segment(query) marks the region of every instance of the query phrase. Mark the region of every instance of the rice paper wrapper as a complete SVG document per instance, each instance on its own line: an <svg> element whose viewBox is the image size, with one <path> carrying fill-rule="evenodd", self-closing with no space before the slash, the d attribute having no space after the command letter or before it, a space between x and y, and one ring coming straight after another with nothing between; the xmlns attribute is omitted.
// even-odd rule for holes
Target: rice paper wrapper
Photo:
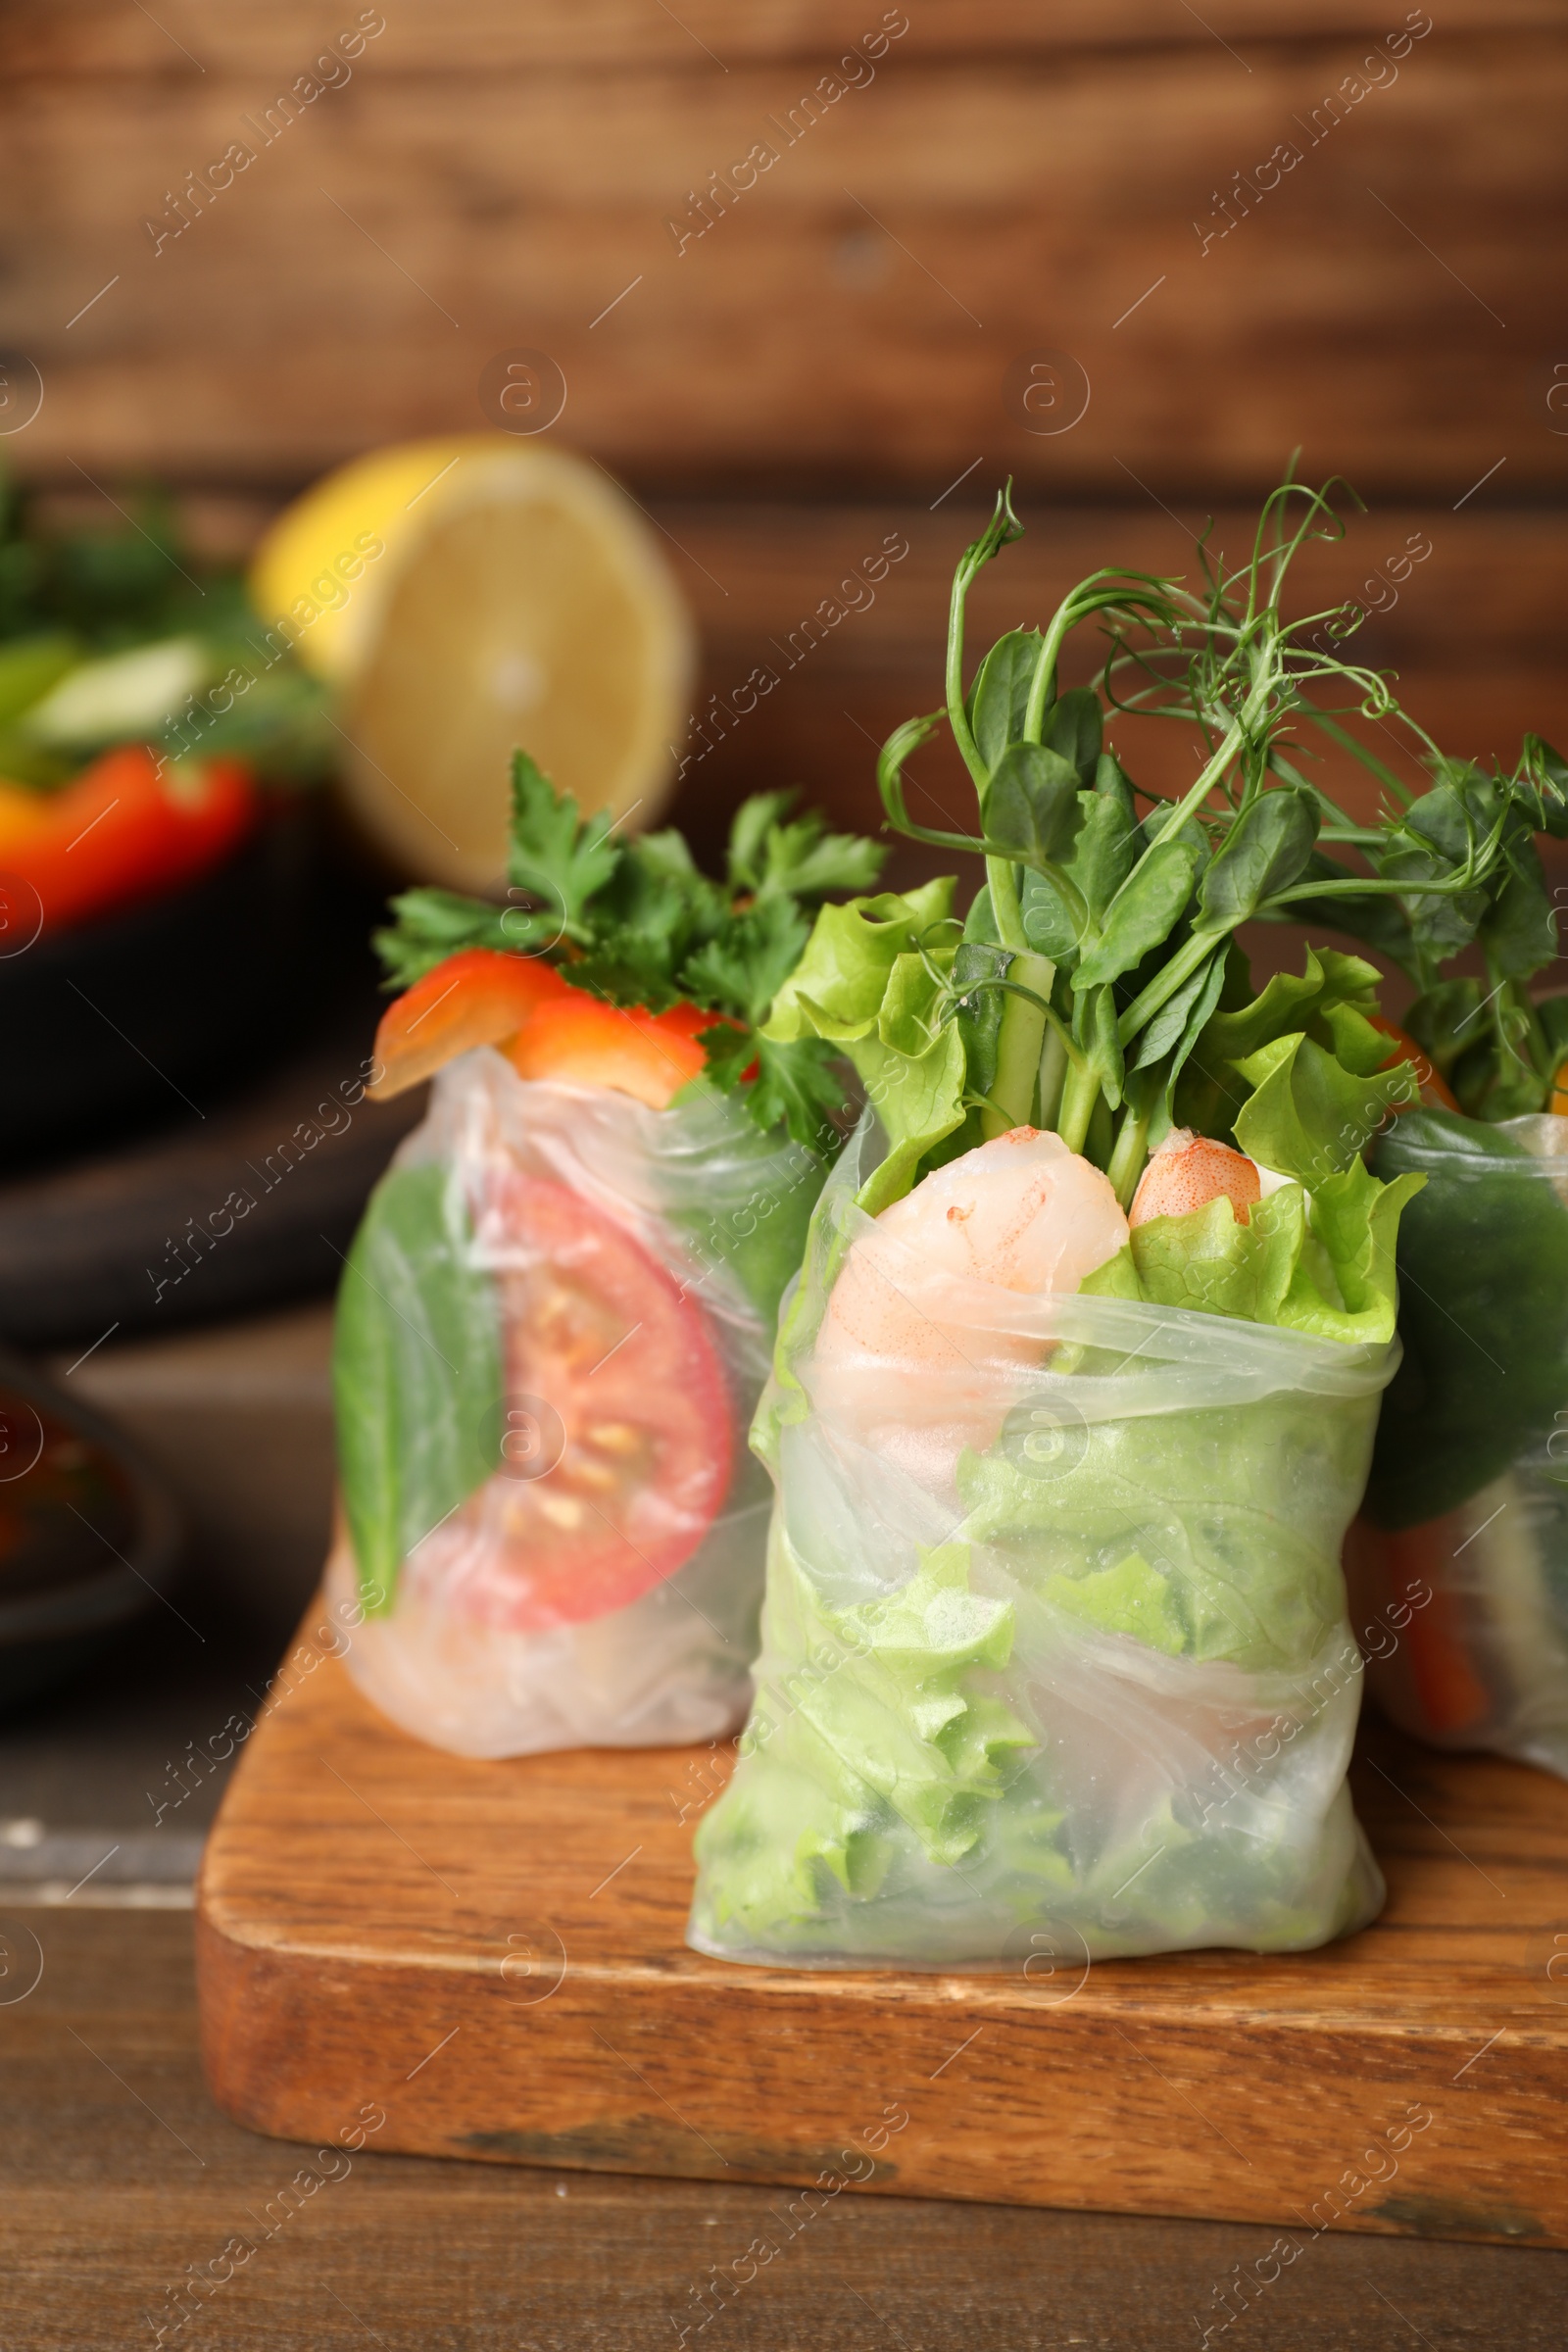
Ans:
<svg viewBox="0 0 1568 2352"><path fill-rule="evenodd" d="M1396 1132L1381 1150L1427 1176L1427 1188L1407 1209L1398 1249L1406 1359L1385 1405L1364 1510L1346 1548L1356 1629L1367 1656L1367 1682L1382 1708L1404 1730L1444 1749L1496 1751L1568 1778L1568 1117L1540 1113L1489 1126L1428 1117L1408 1139Z"/></svg>
<svg viewBox="0 0 1568 2352"><path fill-rule="evenodd" d="M780 1135L762 1136L736 1103L714 1092L661 1111L608 1089L521 1081L498 1053L481 1048L438 1074L426 1119L399 1150L358 1234L340 1288L333 1368L344 1520L326 1578L351 1675L381 1711L419 1739L466 1755L499 1757L577 1745L649 1746L711 1740L735 1729L750 1702L768 1517L768 1482L745 1441L770 1358L779 1294L799 1260L823 1163Z"/></svg>
<svg viewBox="0 0 1568 2352"><path fill-rule="evenodd" d="M1348 1619L1339 1548L1365 1481L1380 1396L1398 1353L1115 1298L1030 1297L935 1273L857 1208L854 1197L883 1151L867 1121L828 1180L753 1438L776 1480L757 1694L730 1786L701 1823L690 1943L714 1956L775 1965L1007 1968L1212 1945L1282 1951L1315 1946L1375 1917L1385 1890L1345 1784L1360 1692L1360 1660ZM921 1344L847 1373L823 1319L851 1252L920 1316Z"/></svg>

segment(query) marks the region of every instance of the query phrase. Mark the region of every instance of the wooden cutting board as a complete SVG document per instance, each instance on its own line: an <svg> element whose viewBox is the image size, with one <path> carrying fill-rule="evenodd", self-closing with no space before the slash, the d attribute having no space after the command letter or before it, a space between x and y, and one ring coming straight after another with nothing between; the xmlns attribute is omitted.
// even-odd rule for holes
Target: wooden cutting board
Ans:
<svg viewBox="0 0 1568 2352"><path fill-rule="evenodd" d="M1388 1910L1361 1936L1318 1953L1280 1959L1215 1951L1082 1967L1065 1954L1043 1975L804 1974L713 1962L685 1948L692 1822L724 1782L727 1750L587 1751L490 1764L430 1751L387 1724L303 1628L272 1706L252 1736L208 1845L199 1894L199 1969L205 2062L219 2104L255 2131L325 2144L372 2131L376 2149L796 2186L791 2227L846 2189L1277 2223L1298 2250L1322 2228L1568 2245L1568 1787L1501 1760L1440 1758L1373 1726L1356 1775L1358 1803L1390 1882Z"/></svg>

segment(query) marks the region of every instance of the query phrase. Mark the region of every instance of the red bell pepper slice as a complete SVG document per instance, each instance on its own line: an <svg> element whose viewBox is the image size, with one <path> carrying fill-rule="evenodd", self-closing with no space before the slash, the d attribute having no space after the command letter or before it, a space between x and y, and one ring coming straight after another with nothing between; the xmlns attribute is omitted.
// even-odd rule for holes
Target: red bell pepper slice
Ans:
<svg viewBox="0 0 1568 2352"><path fill-rule="evenodd" d="M427 1078L451 1059L480 1045L497 1045L523 1078L613 1087L654 1107L662 1107L707 1065L698 1037L727 1017L683 1002L657 1015L644 1007L617 1007L572 985L562 972L537 958L478 948L458 952L431 969L393 1002L378 1025L374 1051L379 1071L367 1093L383 1102Z"/></svg>
<svg viewBox="0 0 1568 2352"><path fill-rule="evenodd" d="M656 1108L666 1107L675 1095L706 1068L706 1051L697 1041L700 1032L716 1026L723 1017L683 1002L657 1015L642 1007L617 1007L579 990L567 989L562 999L543 1005L510 1045L509 1057L521 1077L614 1088Z"/></svg>
<svg viewBox="0 0 1568 2352"><path fill-rule="evenodd" d="M389 1005L378 1026L373 1050L379 1073L368 1091L373 1100L386 1101L429 1077L448 1061L482 1044L500 1045L524 1026L542 1004L575 994L555 968L532 956L479 948L458 952L424 974Z"/></svg>
<svg viewBox="0 0 1568 2352"><path fill-rule="evenodd" d="M0 832L0 870L36 892L46 933L175 889L220 861L251 830L259 808L249 770L229 759L175 764L162 760L144 746L122 746L102 756L71 783L37 801L36 812L17 817Z"/></svg>
<svg viewBox="0 0 1568 2352"><path fill-rule="evenodd" d="M1425 1052L1407 1032L1381 1014L1370 1014L1370 1025L1394 1041L1394 1049L1380 1067L1390 1069L1403 1059L1412 1062L1419 1087L1418 1102L1429 1107L1439 1107L1454 1112L1459 1110L1457 1100ZM1395 1103L1393 1107L1396 1114L1417 1106L1416 1100Z"/></svg>

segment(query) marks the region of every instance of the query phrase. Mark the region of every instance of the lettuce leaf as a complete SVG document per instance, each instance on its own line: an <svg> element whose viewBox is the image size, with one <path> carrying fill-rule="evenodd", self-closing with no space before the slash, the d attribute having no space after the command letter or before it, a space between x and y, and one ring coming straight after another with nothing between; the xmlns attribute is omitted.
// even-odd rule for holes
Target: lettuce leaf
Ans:
<svg viewBox="0 0 1568 2352"><path fill-rule="evenodd" d="M955 880L944 876L906 893L885 893L820 908L799 964L777 992L762 1036L783 1044L810 1034L844 1043L868 1037L875 1031L894 965L901 956L912 955L929 933L951 920Z"/></svg>
<svg viewBox="0 0 1568 2352"><path fill-rule="evenodd" d="M1222 1315L1264 1324L1277 1324L1303 1246L1306 1201L1300 1186L1292 1183L1251 1208L1248 1224L1238 1221L1229 1200L1222 1196L1184 1215L1155 1218L1133 1229L1128 1248L1139 1284L1139 1295L1152 1303Z"/></svg>
<svg viewBox="0 0 1568 2352"><path fill-rule="evenodd" d="M1311 1336L1344 1341L1385 1343L1393 1337L1398 1306L1396 1256L1396 1232L1404 1206L1424 1187L1425 1177L1407 1173L1387 1184L1375 1178L1358 1158L1341 1174L1323 1181L1312 1193L1310 1228L1278 1322Z"/></svg>
<svg viewBox="0 0 1568 2352"><path fill-rule="evenodd" d="M1182 1073L1174 1107L1175 1123L1219 1138L1230 1134L1253 1088L1245 1071L1251 1057L1296 1033L1305 1037L1355 1077L1371 1077L1389 1056L1390 1041L1368 1017L1377 1010L1378 971L1363 958L1327 948L1308 948L1301 974L1278 973L1249 1001L1244 962L1234 945L1227 962L1226 997L1202 1027L1189 1065ZM1327 1105L1331 1128L1345 1124L1351 1113L1337 1102ZM1264 1163L1291 1175L1302 1172L1265 1154ZM1307 1124L1323 1105L1315 1099L1304 1107ZM1242 1002L1234 1001L1238 980Z"/></svg>
<svg viewBox="0 0 1568 2352"><path fill-rule="evenodd" d="M875 1892L897 1846L901 1822L930 1860L956 1866L977 1841L981 1817L1004 1789L1002 1763L1013 1750L1035 1744L1031 1731L1001 1700L962 1686L972 1670L1005 1667L1014 1639L1011 1605L969 1590L969 1547L958 1542L920 1549L917 1575L891 1598L839 1609L828 1607L797 1561L786 1535L774 1529L760 1692L746 1736L750 1749L765 1751L767 1764L698 1829L700 1858L721 1838L724 1851L722 1919L740 1910L757 1922L796 1919L821 1901L821 1870L858 1896ZM779 1660L809 1661L781 1678Z"/></svg>
<svg viewBox="0 0 1568 2352"><path fill-rule="evenodd" d="M872 1039L857 1042L847 1049L888 1137L889 1152L858 1194L858 1204L872 1216L909 1192L921 1159L964 1124L965 1056L963 1043L955 1024L950 1024L924 1055L914 1059Z"/></svg>
<svg viewBox="0 0 1568 2352"><path fill-rule="evenodd" d="M1082 1577L1054 1574L1043 1586L1044 1597L1057 1607L1103 1630L1125 1634L1167 1655L1183 1655L1189 1647L1188 1629L1174 1603L1170 1580L1134 1549L1111 1567L1093 1571Z"/></svg>
<svg viewBox="0 0 1568 2352"><path fill-rule="evenodd" d="M1253 1090L1235 1118L1233 1130L1239 1148L1261 1165L1312 1187L1351 1165L1396 1104L1410 1101L1411 1073L1407 1062L1369 1077L1358 1076L1308 1036L1299 1032L1278 1038L1232 1065Z"/></svg>
<svg viewBox="0 0 1568 2352"><path fill-rule="evenodd" d="M1127 1248L1080 1285L1083 1295L1118 1297L1271 1325L1348 1344L1383 1345L1393 1337L1396 1319L1396 1243L1400 1213L1425 1180L1408 1174L1384 1185L1357 1158L1345 1171L1323 1178L1308 1200L1299 1184L1290 1183L1250 1208L1249 1222L1241 1223L1223 1196L1182 1216L1155 1218L1133 1229Z"/></svg>
<svg viewBox="0 0 1568 2352"><path fill-rule="evenodd" d="M1230 1661L1252 1672L1289 1670L1315 1653L1344 1613L1344 1591L1338 1558L1348 1494L1360 1493L1372 1447L1372 1417L1363 1399L1309 1398L1284 1390L1247 1401L1089 1421L1082 1449L1049 1480L1032 1476L1004 1446L960 1458L956 1484L967 1512L958 1533L997 1553L1010 1576L1059 1611L1171 1656ZM1035 1653L1050 1636L1020 1621L1019 1648Z"/></svg>
<svg viewBox="0 0 1568 2352"><path fill-rule="evenodd" d="M875 1034L881 1044L912 1059L921 1057L938 1040L943 984L953 964L956 951L951 947L926 956L911 952L899 955L891 967L876 1021Z"/></svg>
<svg viewBox="0 0 1568 2352"><path fill-rule="evenodd" d="M957 1023L938 1020L939 999L958 943L951 912L954 880L944 877L905 894L887 893L821 908L801 962L776 997L762 1039L787 1042L812 1035L840 1044L856 1068L888 1138L890 1151L859 1195L859 1205L873 1214L909 1192L921 1161L965 1124L966 1055Z"/></svg>
<svg viewBox="0 0 1568 2352"><path fill-rule="evenodd" d="M1361 957L1325 948L1307 948L1301 976L1278 972L1250 1004L1217 1013L1206 1026L1202 1040L1204 1058L1237 1062L1295 1030L1316 1035L1319 1044L1333 1044L1332 1022L1342 1009L1351 1009L1361 1018L1376 1046L1380 1062L1390 1050L1387 1037L1373 1029L1364 1016L1377 1008L1378 969Z"/></svg>

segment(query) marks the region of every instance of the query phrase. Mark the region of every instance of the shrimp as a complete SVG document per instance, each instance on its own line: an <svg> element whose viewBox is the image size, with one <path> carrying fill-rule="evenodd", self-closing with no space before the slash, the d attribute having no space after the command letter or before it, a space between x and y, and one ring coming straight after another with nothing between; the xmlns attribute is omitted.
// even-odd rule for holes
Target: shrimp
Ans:
<svg viewBox="0 0 1568 2352"><path fill-rule="evenodd" d="M1238 1223L1250 1223L1250 1208L1263 1198L1259 1169L1250 1158L1221 1142L1197 1136L1187 1129L1175 1129L1165 1138L1152 1156L1139 1184L1128 1218L1129 1228L1136 1228L1155 1218L1185 1214L1220 1197L1229 1199Z"/></svg>
<svg viewBox="0 0 1568 2352"><path fill-rule="evenodd" d="M810 1382L818 1406L846 1435L891 1455L926 1483L945 1484L961 1446L990 1445L999 1425L997 1366L1042 1360L1048 1346L1039 1336L995 1330L975 1284L1033 1297L1069 1293L1127 1243L1128 1224L1105 1176L1053 1134L1020 1126L933 1171L854 1243L834 1287L815 1348Z"/></svg>

